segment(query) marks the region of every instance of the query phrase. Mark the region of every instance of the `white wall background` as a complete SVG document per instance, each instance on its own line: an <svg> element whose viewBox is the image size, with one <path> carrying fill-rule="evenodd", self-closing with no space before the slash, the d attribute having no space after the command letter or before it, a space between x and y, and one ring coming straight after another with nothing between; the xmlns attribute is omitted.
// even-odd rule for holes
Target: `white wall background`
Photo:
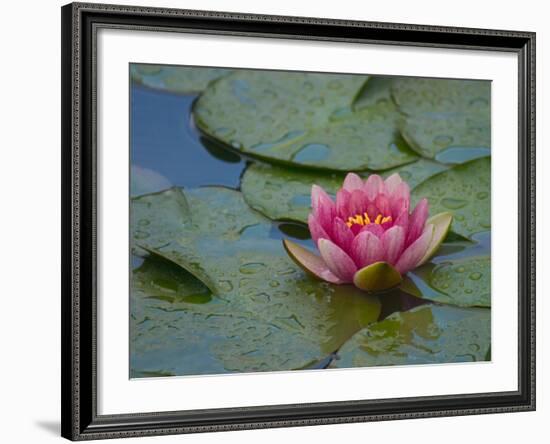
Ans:
<svg viewBox="0 0 550 444"><path fill-rule="evenodd" d="M4 302L0 307L0 330L1 358L0 373L1 441L11 443L45 443L59 441L60 381L60 278L60 128L60 6L65 2L57 0L38 0L19 2L13 0L2 4L0 35L0 114L2 124L0 128L0 295ZM550 418L550 387L545 378L550 330L544 323L549 304L544 301L546 290L544 258L550 250L549 237L543 234L543 225L550 220L550 205L544 205L545 196L550 192L550 179L543 177L543 167L550 157L543 153L545 123L550 96L543 75L550 45L549 14L541 0L499 1L464 0L450 3L437 0L398 0L376 1L340 0L331 2L284 0L194 0L132 1L116 0L117 3L287 15L299 15L395 22L537 31L538 215L538 408L537 412L313 427L135 439L124 442L247 443L311 442L326 443L338 441L381 442L463 443L468 442L545 442Z"/></svg>

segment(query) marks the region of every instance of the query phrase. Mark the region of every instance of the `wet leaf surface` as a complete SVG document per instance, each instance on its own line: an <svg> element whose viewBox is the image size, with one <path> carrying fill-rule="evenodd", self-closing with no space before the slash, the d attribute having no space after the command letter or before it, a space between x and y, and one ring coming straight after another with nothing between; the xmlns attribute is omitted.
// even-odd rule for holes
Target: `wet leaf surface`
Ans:
<svg viewBox="0 0 550 444"><path fill-rule="evenodd" d="M450 164L463 163L469 160L489 156L491 147L490 112L490 82L486 81L437 79L402 78L392 82L392 95L400 110L407 116L400 124L401 133L411 148L423 156Z"/></svg>
<svg viewBox="0 0 550 444"><path fill-rule="evenodd" d="M143 266L133 272L131 307L131 365L133 377L149 377L156 374L182 375L193 374L210 374L243 371L259 371L277 368L291 368L319 360L318 347L305 337L266 321L252 312L243 311L241 306L218 298L212 298L210 290L194 277L173 263L153 256L145 261Z"/></svg>
<svg viewBox="0 0 550 444"><path fill-rule="evenodd" d="M144 64L130 64L130 75L132 80L137 83L150 88L180 94L190 94L202 92L212 81L229 74L231 70L219 68L193 67L162 65Z"/></svg>
<svg viewBox="0 0 550 444"><path fill-rule="evenodd" d="M362 93L367 77L358 75L336 75L280 72L242 71L226 77L211 85L200 98L195 108L195 120L199 128L212 137L238 150L266 160L324 169L345 171L372 169L386 169L414 161L417 157L400 137L397 127L398 114L392 102L388 100L367 101L365 106L359 110L354 108L355 99Z"/></svg>
<svg viewBox="0 0 550 444"><path fill-rule="evenodd" d="M482 158L449 169L428 179L413 189L411 196L414 204L424 197L428 199L430 208L430 214L434 215L443 212L451 212L453 216L451 230L464 237L470 237L476 233L489 230L491 226L491 208L490 204L491 182L491 158Z"/></svg>
<svg viewBox="0 0 550 444"><path fill-rule="evenodd" d="M439 363L485 361L490 345L490 310L483 308L459 308L446 306L424 305L405 312L394 313L383 321L373 324L357 333L338 351L338 358L330 366L340 368Z"/></svg>
<svg viewBox="0 0 550 444"><path fill-rule="evenodd" d="M433 158L441 162L451 164L462 163L472 159L490 156L491 138L490 114L467 114L450 112L433 115L420 115L407 118L401 128L402 134L412 149L424 157Z"/></svg>
<svg viewBox="0 0 550 444"><path fill-rule="evenodd" d="M391 87L394 100L401 111L408 115L417 115L427 113L446 113L451 112L490 113L491 85L490 81L463 80L405 77L394 79Z"/></svg>
<svg viewBox="0 0 550 444"><path fill-rule="evenodd" d="M363 86L354 102L353 107L356 110L360 110L375 105L393 103L393 99L391 95L391 88L394 78L390 77L376 76L370 76L368 81Z"/></svg>
<svg viewBox="0 0 550 444"><path fill-rule="evenodd" d="M428 263L408 273L400 287L403 291L422 299L458 306L467 307L477 306L482 307L491 307L491 262L490 257L491 249L490 232L483 232L474 236L473 242L462 240L448 240L442 244L437 253Z"/></svg>
<svg viewBox="0 0 550 444"><path fill-rule="evenodd" d="M181 331L190 328L189 332L199 336L196 343L211 344L206 346L208 357L198 358L206 362L202 371L196 367L203 365L195 362L178 367L171 360L185 357L186 344L185 333L180 341L168 342L178 349L173 359L165 350L158 355L173 363L160 368L141 368L148 371L167 371L179 374L214 373L221 371L254 371L294 369L307 367L323 360L359 329L378 319L380 308L379 300L362 292L351 285L333 286L306 276L288 257L279 240L271 237L271 222L248 207L239 192L219 187L210 187L184 191L174 189L161 193L139 197L133 200L134 240L140 247L177 265L201 281L212 293L212 299L204 304L186 304L186 311L197 323L176 316L162 319L167 331L174 326ZM139 299L140 293L150 294L150 290L142 287L132 296ZM155 304L175 304L157 299L153 298ZM215 319L214 325L209 325L208 319ZM148 355L152 363L155 355Z"/></svg>

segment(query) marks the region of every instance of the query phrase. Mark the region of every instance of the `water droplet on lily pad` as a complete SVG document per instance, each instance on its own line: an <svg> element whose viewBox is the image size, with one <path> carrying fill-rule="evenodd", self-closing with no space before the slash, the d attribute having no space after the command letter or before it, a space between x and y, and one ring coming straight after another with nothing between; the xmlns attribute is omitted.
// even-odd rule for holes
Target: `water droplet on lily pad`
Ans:
<svg viewBox="0 0 550 444"><path fill-rule="evenodd" d="M479 280L482 276L482 274L478 272L474 272L469 275L469 277L470 279L475 280Z"/></svg>
<svg viewBox="0 0 550 444"><path fill-rule="evenodd" d="M265 264L261 263L248 263L241 266L240 265L239 271L244 274L253 274L257 273L261 271L266 268Z"/></svg>
<svg viewBox="0 0 550 444"><path fill-rule="evenodd" d="M464 207L468 202L464 200L451 198L444 198L441 200L441 204L446 207L446 208L455 210Z"/></svg>
<svg viewBox="0 0 550 444"><path fill-rule="evenodd" d="M139 230L134 233L134 238L136 239L143 240L149 237L150 235L149 233L144 231Z"/></svg>
<svg viewBox="0 0 550 444"><path fill-rule="evenodd" d="M299 149L292 157L292 160L299 162L311 162L324 160L329 157L330 152L330 148L324 144L312 143L313 144L308 144Z"/></svg>
<svg viewBox="0 0 550 444"><path fill-rule="evenodd" d="M433 139L433 143L436 145L444 147L449 145L453 141L453 137L448 135L438 135Z"/></svg>

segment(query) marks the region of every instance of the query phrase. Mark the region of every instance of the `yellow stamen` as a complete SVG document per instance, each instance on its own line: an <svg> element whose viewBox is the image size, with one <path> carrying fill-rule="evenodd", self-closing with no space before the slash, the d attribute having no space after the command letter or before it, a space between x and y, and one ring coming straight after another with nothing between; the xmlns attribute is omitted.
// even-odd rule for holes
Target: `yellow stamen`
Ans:
<svg viewBox="0 0 550 444"><path fill-rule="evenodd" d="M382 214L378 214L376 218L372 222L371 220L366 212L362 214L356 214L358 215L348 217L346 224L349 228L355 224L363 226L373 223L380 225L392 221L392 216L387 216L383 217Z"/></svg>

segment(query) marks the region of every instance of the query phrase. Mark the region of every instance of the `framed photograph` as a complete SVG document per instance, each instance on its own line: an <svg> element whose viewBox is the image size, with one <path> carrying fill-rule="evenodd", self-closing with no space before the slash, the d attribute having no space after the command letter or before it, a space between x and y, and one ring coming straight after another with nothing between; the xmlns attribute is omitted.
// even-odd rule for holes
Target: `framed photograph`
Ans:
<svg viewBox="0 0 550 444"><path fill-rule="evenodd" d="M76 440L522 411L535 409L535 33L106 5L73 3L62 8L62 257L62 436Z"/></svg>

